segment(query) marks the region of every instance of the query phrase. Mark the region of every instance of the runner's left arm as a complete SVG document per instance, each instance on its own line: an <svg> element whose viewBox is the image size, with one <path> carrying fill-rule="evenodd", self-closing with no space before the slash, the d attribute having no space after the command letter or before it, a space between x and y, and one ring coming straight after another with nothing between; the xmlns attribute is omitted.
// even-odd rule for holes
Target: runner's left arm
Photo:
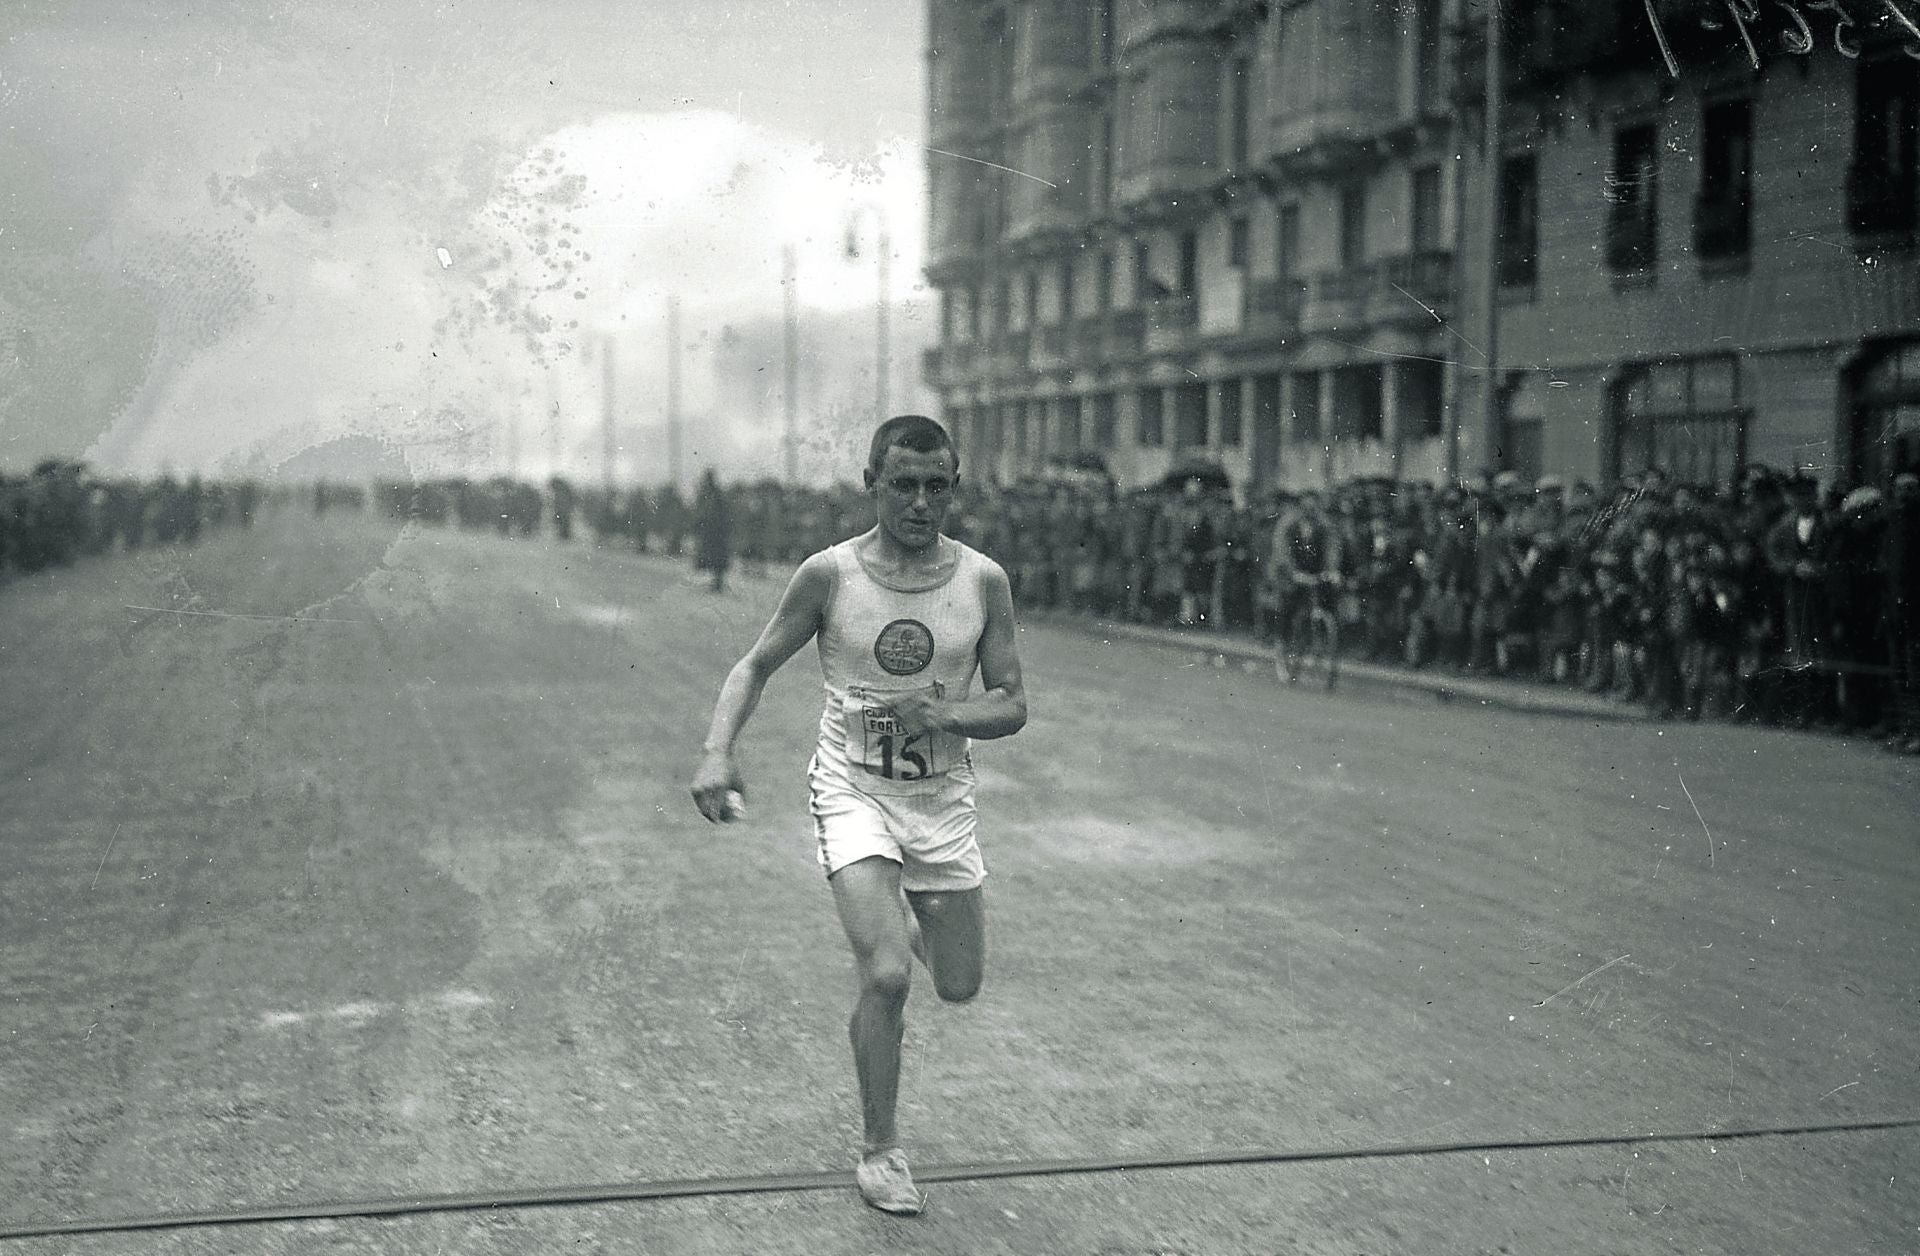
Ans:
<svg viewBox="0 0 1920 1256"><path fill-rule="evenodd" d="M1027 706L1017 649L1015 617L1009 581L1002 566L989 560L983 567L981 579L985 621L978 649L983 692L970 699L936 698L923 691L902 695L891 703L893 711L910 733L935 730L983 740L1001 738L1018 733L1027 721Z"/></svg>

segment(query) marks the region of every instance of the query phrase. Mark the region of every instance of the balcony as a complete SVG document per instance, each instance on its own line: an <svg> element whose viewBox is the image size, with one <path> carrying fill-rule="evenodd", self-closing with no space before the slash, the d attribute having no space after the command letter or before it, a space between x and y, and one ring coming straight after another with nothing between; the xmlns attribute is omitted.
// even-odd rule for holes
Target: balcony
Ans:
<svg viewBox="0 0 1920 1256"><path fill-rule="evenodd" d="M1305 295L1305 281L1297 277L1253 280L1244 288L1242 330L1245 335L1284 335L1297 328Z"/></svg>
<svg viewBox="0 0 1920 1256"><path fill-rule="evenodd" d="M1384 258L1376 266L1377 282L1371 295L1369 314L1374 322L1428 322L1447 315L1451 305L1452 253L1442 250L1426 250Z"/></svg>
<svg viewBox="0 0 1920 1256"><path fill-rule="evenodd" d="M995 366L1001 373L1025 371L1031 359L1031 335L1025 330L1005 331L996 339Z"/></svg>
<svg viewBox="0 0 1920 1256"><path fill-rule="evenodd" d="M1146 346L1150 349L1164 349L1180 347L1191 339L1197 326L1197 301L1192 293L1177 293L1154 297L1146 307Z"/></svg>
<svg viewBox="0 0 1920 1256"><path fill-rule="evenodd" d="M1083 361L1096 361L1103 355L1109 319L1099 316L1093 316L1080 319L1072 325L1071 332L1072 354L1075 359Z"/></svg>
<svg viewBox="0 0 1920 1256"><path fill-rule="evenodd" d="M923 380L930 386L937 387L963 382L965 376L976 367L979 356L979 344L969 341L953 341L924 349L921 360Z"/></svg>
<svg viewBox="0 0 1920 1256"><path fill-rule="evenodd" d="M1040 327L1034 337L1032 359L1037 364L1059 364L1068 357L1070 337L1068 324L1055 324Z"/></svg>
<svg viewBox="0 0 1920 1256"><path fill-rule="evenodd" d="M1340 270L1308 276L1306 297L1301 317L1301 326L1308 331L1322 331L1354 326L1364 321L1365 306L1375 283L1375 268L1367 263Z"/></svg>

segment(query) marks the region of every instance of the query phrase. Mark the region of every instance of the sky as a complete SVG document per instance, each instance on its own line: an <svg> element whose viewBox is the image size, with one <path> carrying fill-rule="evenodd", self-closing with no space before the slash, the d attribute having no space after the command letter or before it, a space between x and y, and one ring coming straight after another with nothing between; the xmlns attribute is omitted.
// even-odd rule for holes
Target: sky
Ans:
<svg viewBox="0 0 1920 1256"><path fill-rule="evenodd" d="M894 302L923 301L922 4L908 0L567 0L195 0L10 0L0 8L0 468L17 473L45 456L82 457L103 471L270 475L329 445L374 443L413 474L573 468L597 441L609 351L627 475L664 474L650 431L663 422L667 297L681 302L683 414L724 429L713 347L739 328L780 316L782 246L795 246L806 343L803 408L840 415L871 390L873 349L852 312L875 305L880 234L888 236ZM895 316L894 409L920 401L910 354L927 321L910 308ZM765 470L770 434L733 432L709 442L747 470Z"/></svg>

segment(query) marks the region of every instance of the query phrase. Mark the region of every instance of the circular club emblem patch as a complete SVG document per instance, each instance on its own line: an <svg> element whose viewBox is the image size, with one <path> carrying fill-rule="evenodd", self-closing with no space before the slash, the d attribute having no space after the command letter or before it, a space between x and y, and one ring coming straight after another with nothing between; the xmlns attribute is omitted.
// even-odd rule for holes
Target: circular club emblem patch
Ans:
<svg viewBox="0 0 1920 1256"><path fill-rule="evenodd" d="M900 676L912 675L925 669L933 661L934 639L929 629L917 620L899 619L888 624L877 636L874 645L874 655L880 666L891 675Z"/></svg>

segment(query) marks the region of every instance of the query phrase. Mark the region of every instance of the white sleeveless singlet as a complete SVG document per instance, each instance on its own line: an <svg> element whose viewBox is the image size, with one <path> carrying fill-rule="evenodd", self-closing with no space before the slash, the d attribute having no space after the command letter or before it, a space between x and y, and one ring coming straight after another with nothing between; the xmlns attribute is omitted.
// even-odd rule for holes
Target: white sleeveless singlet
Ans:
<svg viewBox="0 0 1920 1256"><path fill-rule="evenodd" d="M982 554L962 543L945 538L958 551L954 569L942 585L910 592L883 584L859 559L855 538L829 548L837 579L817 640L826 694L814 766L869 794L931 794L971 770L968 737L939 731L907 736L886 707L887 694L933 688L939 696L960 700L969 697L978 667L978 647L986 620L980 589Z"/></svg>

